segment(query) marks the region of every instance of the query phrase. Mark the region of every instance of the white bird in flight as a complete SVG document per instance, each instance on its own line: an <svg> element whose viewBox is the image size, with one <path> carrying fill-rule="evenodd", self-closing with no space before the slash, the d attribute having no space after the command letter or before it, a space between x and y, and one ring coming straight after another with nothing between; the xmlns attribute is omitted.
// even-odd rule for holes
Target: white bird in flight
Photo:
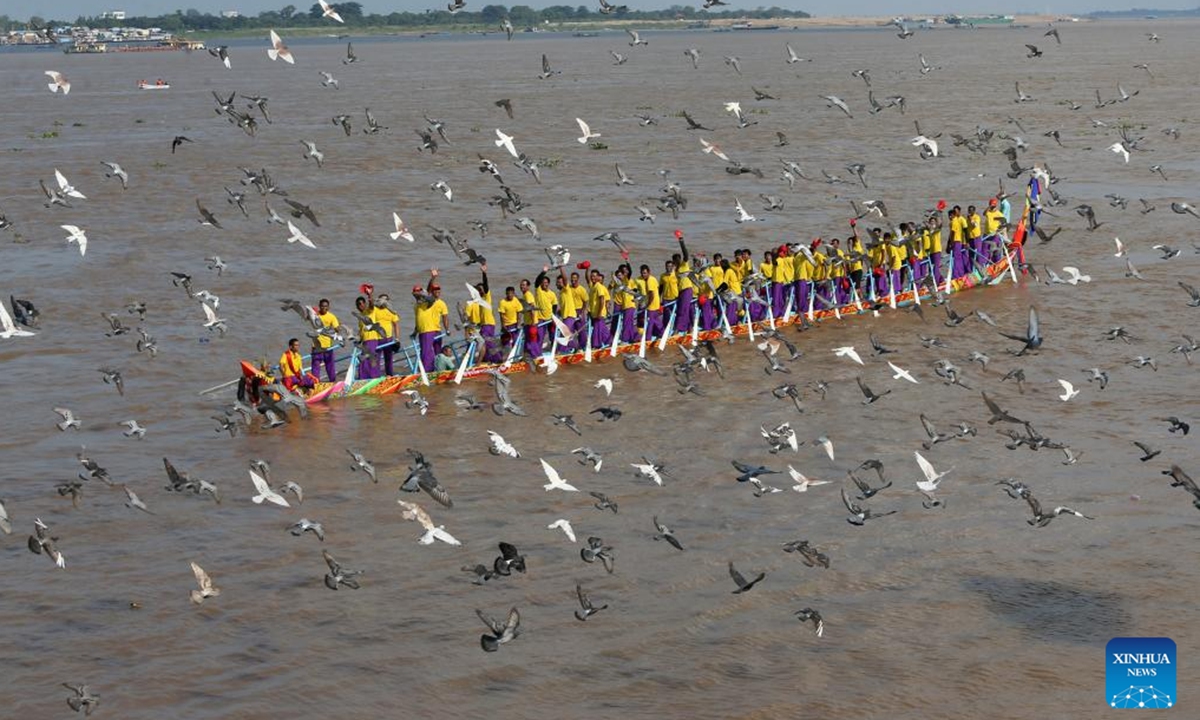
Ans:
<svg viewBox="0 0 1200 720"><path fill-rule="evenodd" d="M67 77L59 72L53 71L45 71L45 74L51 78L52 82L48 83L49 90L54 93L58 93L61 88L63 95L69 94L71 85Z"/></svg>
<svg viewBox="0 0 1200 720"><path fill-rule="evenodd" d="M734 219L736 223L755 222L757 221L757 217L748 213L739 199L735 198L735 209L738 213L738 217Z"/></svg>
<svg viewBox="0 0 1200 720"><path fill-rule="evenodd" d="M287 222L288 228L291 234L287 239L287 243L294 243L298 242L303 245L316 250L315 244L298 228L290 221Z"/></svg>
<svg viewBox="0 0 1200 720"><path fill-rule="evenodd" d="M496 432L489 430L488 433L491 443L490 452L495 455L505 455L514 458L520 458L520 453L516 448Z"/></svg>
<svg viewBox="0 0 1200 720"><path fill-rule="evenodd" d="M937 157L939 154L938 142L923 135L919 135L911 139L911 145L918 147L922 147L931 157Z"/></svg>
<svg viewBox="0 0 1200 720"><path fill-rule="evenodd" d="M317 0L322 10L322 16L327 17L339 23L344 23L343 19L337 11L325 0Z"/></svg>
<svg viewBox="0 0 1200 720"><path fill-rule="evenodd" d="M635 468L641 476L651 480L659 486L663 486L663 479L657 467L653 464L648 463L640 464L631 462L631 466Z"/></svg>
<svg viewBox="0 0 1200 720"><path fill-rule="evenodd" d="M281 39L273 29L270 32L270 39L273 46L267 50L268 57L273 61L281 59L290 64L294 64L294 58L291 52Z"/></svg>
<svg viewBox="0 0 1200 720"><path fill-rule="evenodd" d="M265 501L284 507L290 507L288 501L271 488L263 477L253 470L248 470L249 474L255 489L258 494L251 498L255 504L261 504Z"/></svg>
<svg viewBox="0 0 1200 720"><path fill-rule="evenodd" d="M888 360L888 364L894 373L892 380L893 379L903 379L915 384L919 384L919 381L912 376L910 372L896 365Z"/></svg>
<svg viewBox="0 0 1200 720"><path fill-rule="evenodd" d="M600 389L604 389L606 396L610 396L613 389L613 380L610 378L603 378L595 382L594 387Z"/></svg>
<svg viewBox="0 0 1200 720"><path fill-rule="evenodd" d="M913 451L915 458L926 479L925 481L918 481L916 484L919 490L929 493L932 493L938 489L941 478L953 470L953 468L939 473L934 469L931 463L918 452Z"/></svg>
<svg viewBox="0 0 1200 720"><path fill-rule="evenodd" d="M8 339L14 337L26 337L36 335L33 332L17 326L3 303L0 303L0 339Z"/></svg>
<svg viewBox="0 0 1200 720"><path fill-rule="evenodd" d="M788 465L788 470L791 477L796 484L791 488L797 492L806 492L810 487L814 487L819 485L830 484L831 481L809 479L790 465Z"/></svg>
<svg viewBox="0 0 1200 720"><path fill-rule="evenodd" d="M402 238L410 242L414 242L416 238L397 213L393 212L393 216L395 231L389 234L392 239L395 240Z"/></svg>
<svg viewBox="0 0 1200 720"><path fill-rule="evenodd" d="M562 531L571 542L576 542L577 540L571 523L565 519L559 519L547 526L548 529L561 529Z"/></svg>
<svg viewBox="0 0 1200 720"><path fill-rule="evenodd" d="M80 192L71 185L63 174L56 168L55 173L56 179L60 189L63 194L72 197L80 199L87 199L85 195Z"/></svg>
<svg viewBox="0 0 1200 720"><path fill-rule="evenodd" d="M1064 393L1058 397L1065 402L1070 400L1079 394L1080 391L1074 388L1073 384L1064 379L1058 379L1058 383L1062 386Z"/></svg>
<svg viewBox="0 0 1200 720"><path fill-rule="evenodd" d="M419 505L402 500L396 501L404 510L402 514L405 520L414 520L420 523L426 532L417 540L420 545L432 545L436 539L450 545L459 547L462 543L445 530L443 526L435 526L427 512Z"/></svg>
<svg viewBox="0 0 1200 720"><path fill-rule="evenodd" d="M548 483L544 485L544 490L548 491L557 489L569 492L578 492L578 489L563 479L555 469L547 463L544 459L540 459L544 471L549 481Z"/></svg>
<svg viewBox="0 0 1200 720"><path fill-rule="evenodd" d="M495 142L496 147L503 147L515 158L519 158L519 154L515 149L513 142L513 136L507 135L499 129L495 129L495 132L498 138Z"/></svg>
<svg viewBox="0 0 1200 720"><path fill-rule="evenodd" d="M601 133L593 133L590 128L587 122L580 118L575 118L579 126L582 136L576 139L580 144L585 144L593 138L597 138L601 137Z"/></svg>
<svg viewBox="0 0 1200 720"><path fill-rule="evenodd" d="M88 239L84 230L74 225L61 225L60 227L70 233L66 239L68 243L73 242L78 244L81 256L85 256L88 242Z"/></svg>
<svg viewBox="0 0 1200 720"><path fill-rule="evenodd" d="M1125 163L1128 163L1130 154L1129 151L1122 142L1118 142L1109 146L1110 151L1123 156Z"/></svg>
<svg viewBox="0 0 1200 720"><path fill-rule="evenodd" d="M861 358L853 346L844 346L842 347L834 348L832 351L839 357L847 357L861 365L865 365Z"/></svg>
<svg viewBox="0 0 1200 720"><path fill-rule="evenodd" d="M703 152L707 154L712 154L728 163L730 161L729 157L725 154L717 144L709 142L703 138L699 138L703 148Z"/></svg>

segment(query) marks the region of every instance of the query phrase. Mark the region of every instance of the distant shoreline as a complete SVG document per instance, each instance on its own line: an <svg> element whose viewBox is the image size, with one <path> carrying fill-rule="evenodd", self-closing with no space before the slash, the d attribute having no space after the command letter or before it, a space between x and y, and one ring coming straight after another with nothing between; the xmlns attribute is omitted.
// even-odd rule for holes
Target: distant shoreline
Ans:
<svg viewBox="0 0 1200 720"><path fill-rule="evenodd" d="M335 26L276 27L278 33L295 37L364 36L418 36L436 34L503 34L499 27L481 24L455 24L415 27L385 26L357 26L350 28ZM710 30L741 24L757 27L778 26L780 30L807 29L869 28L886 26L894 16L875 16L871 17L832 17L753 19L741 19L733 18L707 21L706 28ZM621 30L627 27L654 30L681 30L694 29L695 20L631 20L605 19L594 21L564 22L541 27L543 32L597 32L607 30ZM259 37L266 34L266 29L247 29L231 31L197 31L185 33L184 37L198 39ZM1011 25L981 25L974 29L985 29L1043 25L1054 22L1063 16L1049 14L1035 15L1016 15ZM940 24L936 30L955 29L950 25ZM1092 23L1097 21L1079 17L1078 23Z"/></svg>

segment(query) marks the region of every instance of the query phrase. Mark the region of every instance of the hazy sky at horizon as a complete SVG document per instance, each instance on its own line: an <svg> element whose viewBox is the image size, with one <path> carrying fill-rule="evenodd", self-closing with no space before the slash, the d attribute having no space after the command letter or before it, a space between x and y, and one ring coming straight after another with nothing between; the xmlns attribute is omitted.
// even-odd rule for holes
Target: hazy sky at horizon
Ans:
<svg viewBox="0 0 1200 720"><path fill-rule="evenodd" d="M803 10L817 16L879 16L960 13L1014 13L1081 14L1096 10L1117 10L1139 7L1162 9L1185 9L1197 7L1198 0L1059 0L1048 1L1027 0L1019 5L998 3L993 0L913 0L904 3L886 2L879 0L785 0L756 2L729 0L729 10L776 6ZM225 10L236 10L245 15L255 15L263 11L281 8L290 3L280 0L61 0L53 5L52 17L70 21L79 16L94 16L106 10L123 10L132 15L160 15L193 8L201 12L214 13ZM444 7L444 3L430 0L359 0L365 12L386 14L395 11L419 12L427 9ZM523 5L538 8L554 5L599 5L594 0L582 1L527 0L523 2L494 3L508 6ZM626 1L629 6L642 9L658 9L689 3L667 0L650 0L646 2ZM26 6L19 11L3 7L0 12L21 20L28 18ZM314 0L297 0L292 5L305 12ZM483 0L468 0L468 9L478 9L490 3ZM30 14L51 15L49 10Z"/></svg>

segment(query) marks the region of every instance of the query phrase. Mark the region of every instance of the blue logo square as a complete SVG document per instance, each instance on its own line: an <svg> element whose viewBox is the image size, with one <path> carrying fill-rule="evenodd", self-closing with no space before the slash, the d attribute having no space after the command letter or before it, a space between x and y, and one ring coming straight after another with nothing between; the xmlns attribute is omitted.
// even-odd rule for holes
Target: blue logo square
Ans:
<svg viewBox="0 0 1200 720"><path fill-rule="evenodd" d="M1171 708L1177 704L1176 689L1176 643L1168 638L1154 638L1114 638L1106 645L1106 703L1110 708L1125 709L1150 709Z"/></svg>

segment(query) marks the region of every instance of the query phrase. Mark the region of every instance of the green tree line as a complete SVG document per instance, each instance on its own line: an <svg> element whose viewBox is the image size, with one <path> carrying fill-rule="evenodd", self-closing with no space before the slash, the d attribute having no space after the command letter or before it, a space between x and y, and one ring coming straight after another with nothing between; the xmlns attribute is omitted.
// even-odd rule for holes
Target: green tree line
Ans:
<svg viewBox="0 0 1200 720"><path fill-rule="evenodd" d="M128 17L123 21L97 17L79 17L73 20L30 18L30 25L41 26L138 27L157 27L175 33L190 31L230 31L247 29L293 27L398 27L498 25L507 16L516 28L561 22L598 21L615 18L626 20L683 20L801 18L809 17L808 13L775 7L746 10L723 10L715 12L692 6L675 5L663 10L620 10L610 15L599 14L598 7L556 5L539 10L526 6L485 5L475 12L468 9L452 14L444 9L430 9L423 12L395 12L388 14L365 14L359 2L331 3L346 23L340 25L322 17L321 6L314 4L305 12L290 4L278 10L264 11L254 16L225 17L200 12L194 9L177 10L167 15ZM25 24L0 14L0 27L10 30L26 28Z"/></svg>

